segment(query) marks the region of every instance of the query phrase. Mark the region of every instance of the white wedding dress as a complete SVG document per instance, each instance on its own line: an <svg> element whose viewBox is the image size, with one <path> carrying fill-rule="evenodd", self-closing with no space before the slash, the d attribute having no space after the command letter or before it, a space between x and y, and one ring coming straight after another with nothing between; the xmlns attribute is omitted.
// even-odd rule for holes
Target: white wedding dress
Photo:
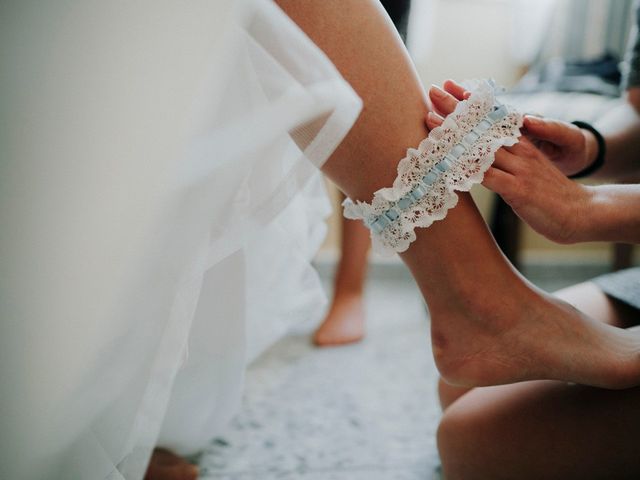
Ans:
<svg viewBox="0 0 640 480"><path fill-rule="evenodd" d="M360 100L314 44L270 0L196 0L188 2L89 2L74 0L40 5L14 0L0 6L0 46L3 62L0 114L0 276L1 282L0 381L0 479L141 480L152 448L158 443L186 455L196 451L222 428L238 405L245 365L287 330L291 323L314 314L323 296L310 260L322 240L329 206L317 169L347 133L360 110Z"/></svg>

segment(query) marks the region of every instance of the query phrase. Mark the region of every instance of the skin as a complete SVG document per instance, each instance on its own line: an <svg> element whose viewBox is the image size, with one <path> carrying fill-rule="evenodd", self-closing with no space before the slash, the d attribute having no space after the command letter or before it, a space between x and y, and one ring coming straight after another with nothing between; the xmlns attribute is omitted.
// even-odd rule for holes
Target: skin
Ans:
<svg viewBox="0 0 640 480"><path fill-rule="evenodd" d="M583 479L635 479L640 475L639 454L634 434L640 425L637 407L640 397L640 387L619 392L551 381L535 381L511 385L476 389L464 395L450 406L439 427L438 442L444 474L448 480L503 479L556 479L560 480Z"/></svg>
<svg viewBox="0 0 640 480"><path fill-rule="evenodd" d="M570 306L534 288L514 270L498 250L470 196L462 193L457 205L446 218L427 229L417 229L417 239L401 257L409 267L427 301L431 314L431 338L436 362L441 373L451 383L470 386L508 383L537 378L552 378L617 388L638 382L640 360L640 346L638 339L588 318ZM300 2L293 0L280 0L278 4L326 54L363 100L364 109L353 128L325 164L323 170L350 198L370 201L374 191L393 183L398 160L404 156L407 148L418 144L428 133L424 120L427 109L426 96L405 49L392 24L378 2L358 0L329 0L321 2Z"/></svg>
<svg viewBox="0 0 640 480"><path fill-rule="evenodd" d="M445 476L448 480L501 479L610 479L631 479L640 477L640 455L635 434L640 426L640 388L612 391L550 381L537 381L501 386L470 389L462 389L439 381L440 402L445 412L438 430L438 444ZM556 295L604 322L624 328L637 324L640 320L636 310L608 297L595 284L587 282L561 290Z"/></svg>
<svg viewBox="0 0 640 480"><path fill-rule="evenodd" d="M438 444L445 476L449 479L533 479L638 478L640 474L640 452L634 435L640 425L640 388L612 391L552 381L523 382L518 384L472 389L453 386L441 380L438 385L441 404L445 412L438 431ZM566 178L565 174L580 170L592 162L587 136L575 131L575 126L560 122L527 118L525 125L540 127L536 132L544 132L544 142L557 141L558 145L547 146L547 155L527 142L501 153L485 180L485 185L497 192L534 228L553 240L565 242L606 239L637 241L638 224L632 204L638 205L637 188L624 186L584 187ZM620 328L628 328L640 322L637 310L604 294L595 284L588 282L559 291L556 295L592 317ZM448 81L444 88L460 101L468 95L459 85ZM441 123L442 118L432 114L427 116L427 124L431 129ZM605 210L597 201L598 195L609 195L608 204L616 208ZM584 220L569 226L568 213ZM609 166L609 172L628 172L626 165L618 171L615 163ZM614 151L623 156L625 150L614 143ZM633 131L628 123L625 131Z"/></svg>
<svg viewBox="0 0 640 480"><path fill-rule="evenodd" d="M589 241L607 241L640 244L640 185L610 185L586 186L568 179L565 175L579 171L592 163L598 149L592 133L565 122L529 117L525 117L525 125L527 137L514 146L500 150L492 167L486 172L483 185L500 195L526 223L539 233L556 243L567 244ZM620 148L619 141L624 135L609 135L606 140L612 139L612 151L635 161L637 157L633 150ZM458 100L466 98L468 94L461 86L449 80L445 85L445 90ZM427 115L427 126L432 129L442 123L442 117L431 113ZM612 162L608 172L622 174L628 172L627 168L621 168L620 162ZM626 125L623 132L635 132L633 125ZM640 116L635 120L640 126Z"/></svg>
<svg viewBox="0 0 640 480"><path fill-rule="evenodd" d="M603 136L607 145L607 150L604 166L591 176L596 179L606 179L631 180L636 179L640 168L640 160L636 153L640 147L640 88L632 87L626 93L624 103L606 114L594 125ZM532 117L527 117L524 124L528 135L561 171L567 175L575 174L592 164L596 157L598 149L595 137L592 133L562 121Z"/></svg>
<svg viewBox="0 0 640 480"><path fill-rule="evenodd" d="M597 285L591 282L586 282L572 286L567 287L553 294L582 311L587 312L594 318L604 323L621 328L628 328L638 325L640 320L636 309L622 302L607 296ZM469 388L453 386L440 379L438 388L440 403L443 411L456 400L472 389Z"/></svg>
<svg viewBox="0 0 640 480"><path fill-rule="evenodd" d="M319 346L330 346L347 344L359 341L365 336L365 321L363 291L366 274L368 252L370 245L369 231L361 222L342 218L341 255L334 283L334 291L332 303L329 312L314 334L314 343Z"/></svg>
<svg viewBox="0 0 640 480"><path fill-rule="evenodd" d="M429 306L431 314L431 337L436 364L448 383L464 386L496 385L535 379L555 379L612 388L624 388L640 383L640 339L621 330L589 318L570 305L536 289L517 273L498 249L469 194L460 194L457 206L450 211L446 219L417 232L417 239L401 257L413 274ZM426 96L405 49L392 24L380 5L375 0L325 0L321 2L302 2L298 0L279 0L278 4L325 53L363 100L364 108L355 125L323 167L323 171L349 198L370 201L375 190L393 184L399 159L403 158L408 147L415 146L429 133L424 121L427 110ZM457 100L449 95L443 103L443 114Z"/></svg>
<svg viewBox="0 0 640 480"><path fill-rule="evenodd" d="M539 233L556 242L565 244L589 241L611 241L627 243L640 243L640 189L640 185L612 185L586 186L570 180L539 150L529 140L525 139L515 146L505 149L487 173L483 185L499 194L526 223Z"/></svg>
<svg viewBox="0 0 640 480"><path fill-rule="evenodd" d="M156 448L152 455L144 480L196 480L198 476L198 467L189 463L184 459L165 449L160 448Z"/></svg>

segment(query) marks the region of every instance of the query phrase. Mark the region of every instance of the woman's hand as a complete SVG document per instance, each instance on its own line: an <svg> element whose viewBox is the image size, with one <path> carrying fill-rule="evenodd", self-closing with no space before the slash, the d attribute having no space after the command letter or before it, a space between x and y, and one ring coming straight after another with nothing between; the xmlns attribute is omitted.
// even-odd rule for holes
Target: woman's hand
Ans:
<svg viewBox="0 0 640 480"><path fill-rule="evenodd" d="M557 120L553 120L532 116L526 116L524 120L525 135L556 165L561 172L568 176L575 174L585 169L595 161L598 151L597 141L593 133L569 123Z"/></svg>
<svg viewBox="0 0 640 480"><path fill-rule="evenodd" d="M546 155L552 163L556 165L561 172L568 176L573 175L585 169L594 162L598 153L598 143L593 133L566 122L533 116L524 116L524 133L540 151ZM468 99L469 93L463 87L452 81L446 81L443 89L458 100Z"/></svg>
<svg viewBox="0 0 640 480"><path fill-rule="evenodd" d="M498 151L495 162L485 174L483 185L501 196L524 221L540 234L555 242L564 244L582 241L586 229L589 206L592 200L592 189L571 180L552 163L549 158L526 138L522 138L519 143L511 147L505 147Z"/></svg>
<svg viewBox="0 0 640 480"><path fill-rule="evenodd" d="M524 136L519 143L512 147L502 148L497 152L495 162L486 173L483 185L499 194L525 222L542 235L558 243L572 243L581 240L585 222L584 217L592 196L591 189L570 180L552 162L549 157ZM460 86L448 80L444 86L444 91L435 86L430 89L429 94L434 111L427 114L426 123L430 130L440 125L443 120L440 115L445 116L452 112L458 101L467 98L469 94Z"/></svg>

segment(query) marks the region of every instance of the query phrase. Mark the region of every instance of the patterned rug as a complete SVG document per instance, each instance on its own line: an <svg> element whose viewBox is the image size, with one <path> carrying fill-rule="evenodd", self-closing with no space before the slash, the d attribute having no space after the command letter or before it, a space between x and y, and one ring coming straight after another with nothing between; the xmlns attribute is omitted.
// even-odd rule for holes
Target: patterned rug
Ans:
<svg viewBox="0 0 640 480"><path fill-rule="evenodd" d="M255 362L248 371L243 406L225 436L213 440L200 459L202 480L429 480L439 478L439 463L435 443L435 434L440 413L436 393L437 377L428 339L428 318L419 293L412 283L403 279L389 280L373 279L367 289L368 334L365 341L357 345L324 349L314 348L309 341L313 325L307 325L280 341Z"/></svg>

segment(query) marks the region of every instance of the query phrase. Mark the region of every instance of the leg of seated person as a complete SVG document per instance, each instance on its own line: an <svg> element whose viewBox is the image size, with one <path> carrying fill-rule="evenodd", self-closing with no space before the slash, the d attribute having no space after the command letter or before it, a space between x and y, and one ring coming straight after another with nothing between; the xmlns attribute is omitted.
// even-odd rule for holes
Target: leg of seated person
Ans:
<svg viewBox="0 0 640 480"><path fill-rule="evenodd" d="M640 457L637 444L637 432L640 427L640 387L623 390L609 390L555 381L538 380L510 385L476 388L455 401L446 411L438 429L438 444L444 475L448 480L501 479L618 479L640 478Z"/></svg>
<svg viewBox="0 0 640 480"><path fill-rule="evenodd" d="M411 270L427 301L432 315L431 330L435 358L442 375L451 383L468 386L497 384L545 378L616 388L637 384L640 379L640 344L638 337L590 319L567 304L537 290L520 277L500 253L469 195L460 193L460 200L444 221L436 222L430 229L417 229L417 239L402 256ZM369 201L376 190L391 185L396 175L396 167L408 147L415 147L428 134L423 121L426 110L425 94L399 37L378 2L370 0L327 0L320 2L300 2L296 0L277 0L284 10L330 58L363 100L364 109L354 127L322 169L350 198Z"/></svg>

